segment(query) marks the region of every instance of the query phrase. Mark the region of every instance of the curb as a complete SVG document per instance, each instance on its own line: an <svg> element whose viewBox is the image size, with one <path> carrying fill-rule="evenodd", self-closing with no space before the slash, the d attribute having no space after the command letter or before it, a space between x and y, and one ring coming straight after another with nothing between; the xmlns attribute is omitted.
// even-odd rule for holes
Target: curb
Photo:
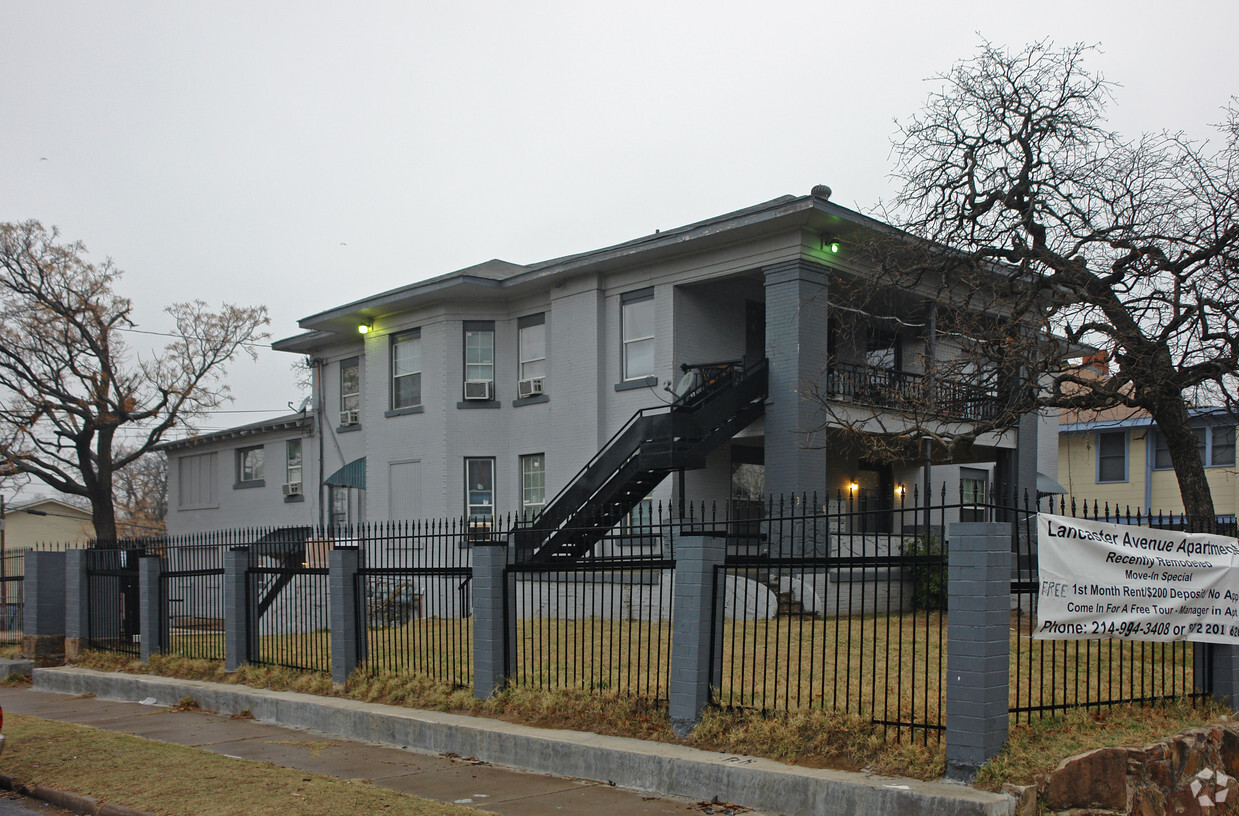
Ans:
<svg viewBox="0 0 1239 816"><path fill-rule="evenodd" d="M9 790L30 798L37 799L62 809L95 816L155 816L154 814L111 803L100 803L96 798L39 785L27 785L23 782L6 774L0 774L0 789Z"/></svg>
<svg viewBox="0 0 1239 816"><path fill-rule="evenodd" d="M258 721L433 754L453 752L518 770L605 782L629 789L702 801L714 797L758 810L792 815L843 812L864 816L916 813L928 816L1012 816L1015 798L958 784L876 776L862 773L794 767L764 758L722 754L682 746L580 732L536 728L502 721L304 694L155 676L103 672L69 667L34 669L34 691L95 695L105 699L133 701L149 698L162 705L175 705L188 695L203 708L225 714L248 712Z"/></svg>

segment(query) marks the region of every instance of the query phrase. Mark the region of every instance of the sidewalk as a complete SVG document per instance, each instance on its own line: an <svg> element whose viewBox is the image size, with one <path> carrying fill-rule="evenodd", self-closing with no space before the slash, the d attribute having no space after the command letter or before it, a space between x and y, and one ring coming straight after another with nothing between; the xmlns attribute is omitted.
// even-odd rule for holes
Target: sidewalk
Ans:
<svg viewBox="0 0 1239 816"><path fill-rule="evenodd" d="M576 732L539 729L499 721L228 685L63 668L35 670L35 689L0 689L0 705L10 712L90 725L344 778L365 779L387 788L432 799L472 805L501 814L598 813L619 816L710 813L696 802L714 799L790 816L832 813L861 814L969 814L1003 816L1012 812L1012 798L962 786L793 767L760 758L729 756L676 746ZM170 712L167 707L189 695L207 711ZM246 710L258 719L244 719L228 716ZM153 699L155 705L139 705L136 700Z"/></svg>

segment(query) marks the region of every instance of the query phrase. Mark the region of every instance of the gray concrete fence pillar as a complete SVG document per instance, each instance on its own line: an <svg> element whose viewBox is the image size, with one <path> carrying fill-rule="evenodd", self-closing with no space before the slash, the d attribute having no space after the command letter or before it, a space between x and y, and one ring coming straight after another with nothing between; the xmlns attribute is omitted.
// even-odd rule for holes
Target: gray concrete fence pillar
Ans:
<svg viewBox="0 0 1239 816"><path fill-rule="evenodd" d="M332 682L345 683L348 678L365 659L366 649L366 626L359 620L356 576L360 567L360 550L356 547L336 547L329 552L329 611L331 635Z"/></svg>
<svg viewBox="0 0 1239 816"><path fill-rule="evenodd" d="M158 555L139 558L139 610L141 637L140 658L144 663L149 663L151 656L161 654L167 651L169 644L169 623L167 615L167 604L161 589L161 578L163 570L163 561Z"/></svg>
<svg viewBox="0 0 1239 816"><path fill-rule="evenodd" d="M1239 709L1239 646L1219 644L1194 643L1194 671L1196 690L1200 692L1211 690L1212 695L1227 705L1233 710ZM1207 690L1204 685L1206 679L1208 683Z"/></svg>
<svg viewBox="0 0 1239 816"><path fill-rule="evenodd" d="M718 673L715 665L722 657L712 649L716 569L723 564L726 551L726 538L722 532L707 531L703 532L682 532L676 540L674 588L672 607L672 649L670 669L669 716L672 727L681 736L685 736L700 723L702 713L708 703L711 683ZM719 608L718 619L723 616Z"/></svg>
<svg viewBox="0 0 1239 816"><path fill-rule="evenodd" d="M246 583L247 577L246 573L249 563L249 549L245 547L234 547L225 552L224 561L225 670L232 672L253 659L250 651L255 645L256 633L252 624Z"/></svg>
<svg viewBox="0 0 1239 816"><path fill-rule="evenodd" d="M1011 546L1012 527L1009 523L952 523L949 536L946 719L946 774L949 779L971 780L981 765L1000 751L1008 737Z"/></svg>
<svg viewBox="0 0 1239 816"><path fill-rule="evenodd" d="M65 644L66 658L71 661L77 659L88 643L90 633L89 628L88 584L87 569L87 550L70 550L65 553L65 585L66 589L65 622Z"/></svg>
<svg viewBox="0 0 1239 816"><path fill-rule="evenodd" d="M503 541L480 541L475 544L472 551L472 567L473 681L475 698L482 699L491 697L506 685L509 670L508 631L516 626L515 597L507 591L505 571L507 564L508 544Z"/></svg>
<svg viewBox="0 0 1239 816"><path fill-rule="evenodd" d="M23 632L22 643L22 656L39 667L58 665L64 663L66 622L66 573L64 552L43 552L29 551L25 556Z"/></svg>

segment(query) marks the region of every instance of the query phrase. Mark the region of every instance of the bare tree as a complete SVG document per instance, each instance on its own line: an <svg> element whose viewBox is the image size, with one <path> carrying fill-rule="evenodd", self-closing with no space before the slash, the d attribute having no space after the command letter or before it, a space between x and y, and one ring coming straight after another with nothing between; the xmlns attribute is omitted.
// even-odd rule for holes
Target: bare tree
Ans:
<svg viewBox="0 0 1239 816"><path fill-rule="evenodd" d="M977 54L943 74L920 114L901 124L894 150L901 193L883 215L907 232L863 247L869 263L919 305L899 311L873 297L882 288L870 286L842 306L862 316L855 331L915 316L904 330L927 338L922 369L926 382L975 388L999 398L984 417L951 410L929 384L909 391L900 427L884 436L895 441L936 434L959 446L983 432L1011 426L1020 414L1040 407L1147 412L1165 437L1187 514L1192 519L1213 519L1213 503L1188 411L1199 404L1235 406L1239 351L1239 110L1231 100L1218 144L1196 142L1175 131L1125 139L1108 128L1105 113L1115 85L1084 66L1089 46L1058 48L1042 41L1014 53L985 42ZM1064 359L1090 348L1104 351L1115 366L1109 377L1095 377ZM943 422L944 414L967 422Z"/></svg>
<svg viewBox="0 0 1239 816"><path fill-rule="evenodd" d="M114 494L117 511L117 534L122 537L137 537L157 535L166 531L168 464L167 455L160 451L149 451L118 471L114 478Z"/></svg>
<svg viewBox="0 0 1239 816"><path fill-rule="evenodd" d="M121 273L111 262L89 263L82 243L61 243L57 231L31 221L0 224L0 474L28 474L60 492L89 499L97 539L115 539L114 475L148 452L171 430L184 426L231 398L222 379L227 364L251 342L265 339L266 308L226 305L213 312L201 301L172 305L166 310L174 319L173 339L160 354L138 355L126 347L121 332L134 326L131 301L112 291Z"/></svg>

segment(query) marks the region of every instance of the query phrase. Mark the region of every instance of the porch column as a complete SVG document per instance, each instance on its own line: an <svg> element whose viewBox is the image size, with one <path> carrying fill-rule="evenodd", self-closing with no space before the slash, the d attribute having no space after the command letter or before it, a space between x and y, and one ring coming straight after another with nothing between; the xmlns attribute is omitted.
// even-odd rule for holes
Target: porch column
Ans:
<svg viewBox="0 0 1239 816"><path fill-rule="evenodd" d="M821 423L824 413L816 403L802 398L801 385L825 377L828 332L827 309L828 280L824 267L802 259L768 266L763 269L766 297L766 355L769 361L769 395L766 403L765 438L766 491L770 494L817 494L823 500L827 491L825 453L821 448L809 450L807 432Z"/></svg>

